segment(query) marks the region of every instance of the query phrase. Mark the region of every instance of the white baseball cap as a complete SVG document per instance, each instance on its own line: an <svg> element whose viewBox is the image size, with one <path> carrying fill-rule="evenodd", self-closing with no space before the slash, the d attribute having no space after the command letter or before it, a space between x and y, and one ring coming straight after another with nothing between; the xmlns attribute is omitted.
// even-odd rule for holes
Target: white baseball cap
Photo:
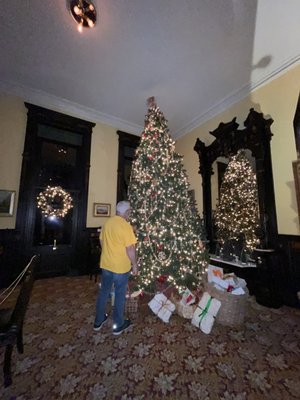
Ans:
<svg viewBox="0 0 300 400"><path fill-rule="evenodd" d="M123 215L130 209L130 202L128 201L121 201L117 203L116 208L117 213Z"/></svg>

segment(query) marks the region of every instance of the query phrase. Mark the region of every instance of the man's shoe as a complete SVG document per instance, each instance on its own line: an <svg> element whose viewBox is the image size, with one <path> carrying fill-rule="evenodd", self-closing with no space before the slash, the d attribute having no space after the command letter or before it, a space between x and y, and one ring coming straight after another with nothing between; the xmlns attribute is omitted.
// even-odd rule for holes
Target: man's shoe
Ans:
<svg viewBox="0 0 300 400"><path fill-rule="evenodd" d="M104 320L98 325L94 324L93 329L93 330L97 332L97 331L101 331L100 330L104 324L107 320L108 316L108 314L105 314L104 316Z"/></svg>
<svg viewBox="0 0 300 400"><path fill-rule="evenodd" d="M113 335L119 335L123 332L127 330L132 324L131 320L129 319L125 319L123 324L122 326L118 328L114 328L113 331Z"/></svg>

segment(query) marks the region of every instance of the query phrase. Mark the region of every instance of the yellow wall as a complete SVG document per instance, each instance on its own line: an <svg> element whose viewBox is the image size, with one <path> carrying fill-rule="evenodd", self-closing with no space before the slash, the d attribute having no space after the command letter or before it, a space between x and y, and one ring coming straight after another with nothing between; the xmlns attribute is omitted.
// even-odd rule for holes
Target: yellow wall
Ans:
<svg viewBox="0 0 300 400"><path fill-rule="evenodd" d="M16 221L16 213L23 152L27 118L27 110L22 99L12 96L4 95L0 95L0 190L16 190L16 200L14 209L14 213L12 217L0 217L0 229L14 229ZM87 220L87 227L95 227L102 226L107 218L93 216L93 202L109 203L112 207L112 215L115 211L117 178L118 142L118 136L115 128L99 123L93 128L92 139L92 146L90 164L90 175Z"/></svg>
<svg viewBox="0 0 300 400"><path fill-rule="evenodd" d="M13 216L5 217L0 217L0 229L11 229L15 228L16 216L16 209L18 198L18 194L22 161L22 156L24 144L27 117L24 104L21 100L11 96L0 95L0 190L9 190L16 191L16 198L15 200Z"/></svg>
<svg viewBox="0 0 300 400"><path fill-rule="evenodd" d="M251 107L257 111L263 113L265 118L271 117L274 121L271 127L272 135L271 147L276 206L278 223L278 230L280 234L292 234L299 235L300 231L292 166L292 161L297 160L293 122L299 94L300 82L300 64L288 71L283 75L258 89L246 98L192 131L187 135L177 141L176 150L184 156L184 164L187 171L192 189L195 189L195 195L199 210L202 214L202 185L201 177L198 173L199 164L198 156L193 149L198 137L208 145L215 139L209 132L214 130L221 122L229 122L236 116L241 129Z"/></svg>
<svg viewBox="0 0 300 400"><path fill-rule="evenodd" d="M112 215L115 214L115 205L116 201L118 153L118 136L115 129L109 126L101 124L97 124L93 129L91 151L91 162L89 188L87 222L87 227L94 227L103 226L103 223L108 219L101 217L93 217L93 203L107 203L111 204L112 210L111 209Z"/></svg>

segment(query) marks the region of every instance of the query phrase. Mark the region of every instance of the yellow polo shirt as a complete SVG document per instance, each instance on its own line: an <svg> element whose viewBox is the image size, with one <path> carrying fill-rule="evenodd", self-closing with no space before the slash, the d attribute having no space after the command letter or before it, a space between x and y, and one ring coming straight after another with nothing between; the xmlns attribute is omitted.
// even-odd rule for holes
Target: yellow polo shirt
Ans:
<svg viewBox="0 0 300 400"><path fill-rule="evenodd" d="M107 220L102 229L100 235L100 239L102 242L102 249L100 263L101 268L117 273L125 273L131 270L131 262L126 252L126 246L134 245L137 241L131 225L123 218L117 215Z"/></svg>

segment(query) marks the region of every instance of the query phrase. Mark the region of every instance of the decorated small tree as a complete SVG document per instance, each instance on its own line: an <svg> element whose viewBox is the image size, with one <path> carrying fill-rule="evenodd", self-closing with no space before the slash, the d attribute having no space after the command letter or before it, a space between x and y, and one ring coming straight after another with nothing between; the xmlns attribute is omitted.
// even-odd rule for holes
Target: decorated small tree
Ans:
<svg viewBox="0 0 300 400"><path fill-rule="evenodd" d="M140 286L144 289L153 289L156 280L162 277L180 290L186 287L192 289L199 285L206 269L207 261L206 253L200 236L201 232L197 210L189 192L190 188L186 172L183 167L182 158L175 150L175 143L169 133L167 121L152 96L148 101L148 112L145 118L145 126L132 168L128 194L132 209L131 222L136 228L138 238L137 251L140 267Z"/></svg>
<svg viewBox="0 0 300 400"><path fill-rule="evenodd" d="M215 222L217 229L217 237L225 244L231 241L232 247L231 251L237 256L240 257L241 247L248 252L251 253L257 242L257 238L255 232L258 227L259 216L257 187L256 176L248 159L244 151L240 150L235 156L232 156L225 171L220 190L220 198L216 209Z"/></svg>

